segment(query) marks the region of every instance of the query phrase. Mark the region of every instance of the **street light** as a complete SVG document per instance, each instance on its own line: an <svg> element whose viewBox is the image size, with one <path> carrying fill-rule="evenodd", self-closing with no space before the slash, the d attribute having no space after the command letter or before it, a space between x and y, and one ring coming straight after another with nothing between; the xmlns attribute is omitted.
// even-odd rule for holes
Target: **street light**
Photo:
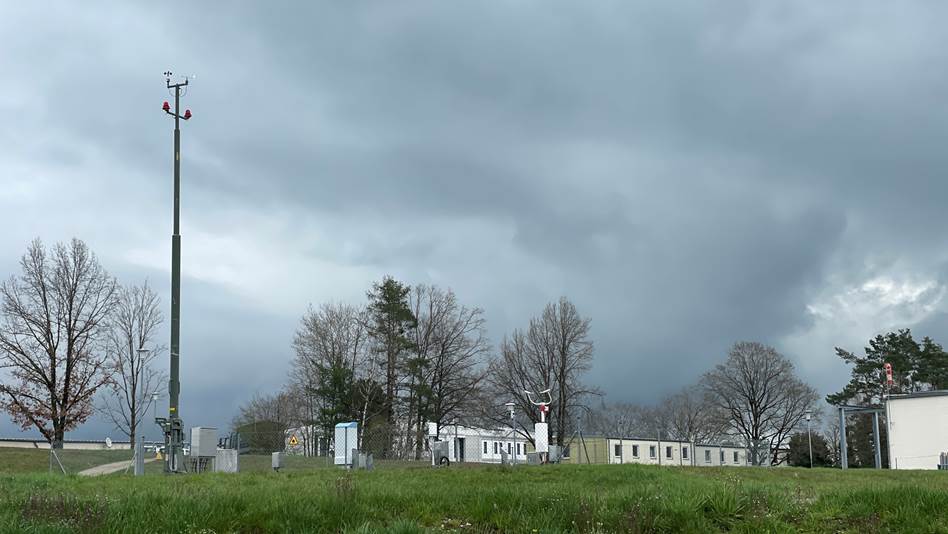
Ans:
<svg viewBox="0 0 948 534"><path fill-rule="evenodd" d="M517 456L518 451L517 446L516 436L514 424L515 416L515 402L508 402L504 404L508 409L510 420L511 433L511 437L513 442L513 457L512 464L515 465L516 464Z"/></svg>
<svg viewBox="0 0 948 534"><path fill-rule="evenodd" d="M180 114L180 99L188 84L188 79L175 83L171 83L173 72L167 71L165 75L167 88L174 91L174 110L166 100L162 106L163 111L174 118L173 203L172 269L171 325L169 397L169 415L168 419L156 417L156 422L164 429L166 449L165 473L178 472L183 460L183 424L180 417L179 406L180 383L179 378L180 334L180 281L181 259L180 213L180 120L190 120L192 115L189 109Z"/></svg>
<svg viewBox="0 0 948 534"><path fill-rule="evenodd" d="M157 402L159 398L160 395L158 391L155 391L151 393L151 401L153 408L153 415L156 420L157 420Z"/></svg>
<svg viewBox="0 0 948 534"><path fill-rule="evenodd" d="M812 445L810 424L811 416L811 411L807 410L805 414L807 425L808 440L809 452L809 460L810 468L814 467L813 466L813 458Z"/></svg>
<svg viewBox="0 0 948 534"><path fill-rule="evenodd" d="M159 391L155 391L150 394L150 401L153 406L153 418L157 421L156 403L159 397ZM135 349L139 356L139 362L144 362L147 358L151 351L152 350L142 347Z"/></svg>

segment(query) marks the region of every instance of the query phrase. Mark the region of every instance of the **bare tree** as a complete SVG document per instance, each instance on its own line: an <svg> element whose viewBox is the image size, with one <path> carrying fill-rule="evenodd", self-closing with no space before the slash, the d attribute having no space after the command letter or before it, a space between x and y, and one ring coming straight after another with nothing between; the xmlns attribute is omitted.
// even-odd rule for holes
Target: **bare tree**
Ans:
<svg viewBox="0 0 948 534"><path fill-rule="evenodd" d="M94 255L82 241L74 238L68 245L57 244L48 256L40 239L32 242L20 263L22 271L20 277L12 277L0 286L2 319L0 323L0 366L9 370L14 383L0 386L0 404L23 429L34 427L55 446L61 446L65 433L86 421L93 411L93 398L98 389L109 382L107 355L101 348L107 321L115 302L116 282L101 266Z"/></svg>
<svg viewBox="0 0 948 534"><path fill-rule="evenodd" d="M468 308L458 303L455 295L450 289L445 291L433 286L418 285L410 295L410 304L418 325L410 332L416 356L412 369L417 371L417 383L412 382L409 406L415 405L414 415L415 445L417 454L423 442L424 425L425 421L434 423L438 429L447 422L457 419L463 409L473 403L475 392L485 375L481 366L490 349L486 334L483 312L480 308Z"/></svg>
<svg viewBox="0 0 948 534"><path fill-rule="evenodd" d="M833 465L839 466L841 462L840 434L841 430L838 418L830 418L830 419L825 431L824 437L828 445L830 459Z"/></svg>
<svg viewBox="0 0 948 534"><path fill-rule="evenodd" d="M109 327L106 349L108 356L108 365L112 374L111 392L101 400L101 411L107 415L116 427L128 437L133 448L140 423L147 413L151 400L151 396L165 379L165 374L152 365L163 349L155 340L163 320L158 296L145 281L144 285L118 289L115 308L108 322Z"/></svg>
<svg viewBox="0 0 948 534"><path fill-rule="evenodd" d="M282 391L276 394L268 395L256 394L245 404L239 408L239 413L233 421L233 427L241 434L241 442L246 444L253 450L264 452L270 452L283 450L285 444L286 432L297 419L298 415L296 404L292 396L289 392Z"/></svg>
<svg viewBox="0 0 948 534"><path fill-rule="evenodd" d="M643 406L639 408L638 416L639 416L638 426L641 430L640 432L641 436L651 439L664 440L673 439L672 412L665 406L661 404L657 405Z"/></svg>
<svg viewBox="0 0 948 534"><path fill-rule="evenodd" d="M296 355L291 369L291 381L303 396L304 411L308 412L309 425L314 423L328 431L336 423L358 416L360 406L357 381L363 366L368 364L368 336L365 324L365 311L347 304L325 304L317 310L310 309L302 319L293 342Z"/></svg>
<svg viewBox="0 0 948 534"><path fill-rule="evenodd" d="M646 437L647 432L645 418L647 408L632 403L619 402L612 404L602 403L599 408L589 411L586 427L592 432L615 438Z"/></svg>
<svg viewBox="0 0 948 534"><path fill-rule="evenodd" d="M562 446L567 442L578 412L585 409L584 399L599 392L580 383L582 376L590 369L594 352L593 343L589 339L590 319L581 317L573 304L563 296L558 302L548 304L540 316L531 319L527 332L516 330L502 341L500 355L491 362L489 377L502 405L508 398L534 423L539 421L538 413L525 394L523 390L538 391L550 388L553 401L550 414L550 423L554 433L555 443ZM527 439L532 440L529 429L521 421L519 431Z"/></svg>
<svg viewBox="0 0 948 534"><path fill-rule="evenodd" d="M751 460L754 465L760 465L770 457L771 465L777 462L777 450L801 424L808 410L814 410L818 396L815 390L796 377L792 363L772 348L756 342L740 342L733 346L725 363L718 365L704 376L703 383L711 403L726 414L729 428L745 440L751 452Z"/></svg>
<svg viewBox="0 0 948 534"><path fill-rule="evenodd" d="M668 424L668 438L699 444L705 444L718 441L727 428L727 419L708 395L700 386L689 386L663 400L660 408L665 414L665 418Z"/></svg>

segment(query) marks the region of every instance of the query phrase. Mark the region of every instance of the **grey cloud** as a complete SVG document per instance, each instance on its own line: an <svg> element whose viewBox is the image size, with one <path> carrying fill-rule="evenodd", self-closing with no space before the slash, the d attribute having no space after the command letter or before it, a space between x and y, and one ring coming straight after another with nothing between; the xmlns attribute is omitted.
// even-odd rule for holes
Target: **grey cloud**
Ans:
<svg viewBox="0 0 948 534"><path fill-rule="evenodd" d="M590 378L615 399L646 400L693 380L739 338L778 343L793 332L806 332L814 320L806 306L830 284L857 283L885 269L943 280L943 260L931 251L940 245L947 162L938 142L948 133L942 103L946 36L934 23L946 8L937 3L801 5L793 2L675 3L410 3L363 5L322 2L222 5L171 3L146 7L124 4L40 11L27 5L2 7L0 29L8 37L0 109L18 119L0 128L0 182L16 167L71 183L45 190L46 199L0 197L3 216L20 221L0 241L0 265L7 274L33 234L55 239L69 232L90 241L127 281L168 278L166 272L128 262L128 250L167 248L171 125L160 109L164 68L199 75L185 101L196 116L184 129L185 223L255 255L264 244L288 255L267 257L276 267L293 262L291 285L319 288L290 302L258 302L228 281L186 281L184 347L199 357L185 379L184 398L223 426L241 398L279 384L285 374L292 331L306 304L359 295L381 274L453 286L463 301L486 308L494 340L564 293L592 319L599 356ZM69 195L80 194L121 207L70 218ZM367 277L330 287L309 285L327 266ZM270 287L251 270L237 273L243 286ZM812 377L823 388L838 387L841 377ZM200 253L185 234L186 262ZM936 331L942 321L936 313L922 327Z"/></svg>

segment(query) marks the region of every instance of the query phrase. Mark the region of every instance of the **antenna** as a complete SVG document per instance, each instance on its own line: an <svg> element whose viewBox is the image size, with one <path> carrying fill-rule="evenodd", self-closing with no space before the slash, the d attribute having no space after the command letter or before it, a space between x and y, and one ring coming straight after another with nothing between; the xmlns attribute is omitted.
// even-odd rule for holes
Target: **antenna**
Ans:
<svg viewBox="0 0 948 534"><path fill-rule="evenodd" d="M181 113L180 100L188 85L188 78L172 82L173 73L170 69L164 72L166 87L173 97L173 109L169 102L165 101L162 106L162 111L174 119L173 208L171 307L170 377L168 387L169 409L169 418L156 418L156 423L160 425L164 433L166 450L165 473L183 472L184 450L183 424L179 409L180 387L180 275L181 267L180 204L180 120L188 121L192 116L190 110L186 109Z"/></svg>
<svg viewBox="0 0 948 534"><path fill-rule="evenodd" d="M524 390L524 392L527 396L529 401L533 404L537 406L544 406L548 405L552 403L551 388L548 388L536 394L528 390ZM542 400L538 401L533 398L535 394L539 399L541 395L545 395L548 400L544 401ZM543 410L541 407L541 413Z"/></svg>

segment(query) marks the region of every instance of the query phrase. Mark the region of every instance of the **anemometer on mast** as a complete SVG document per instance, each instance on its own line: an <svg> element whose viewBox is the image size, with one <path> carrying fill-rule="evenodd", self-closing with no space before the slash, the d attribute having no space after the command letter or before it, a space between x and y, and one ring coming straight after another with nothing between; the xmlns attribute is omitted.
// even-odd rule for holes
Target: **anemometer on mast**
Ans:
<svg viewBox="0 0 948 534"><path fill-rule="evenodd" d="M546 415L549 411L549 406L552 402L551 388L548 388L536 394L527 390L523 390L529 401L534 405L539 407L540 415L540 422L535 423L535 431L534 435L536 452L540 455L542 463L547 463L549 459L549 439L548 424L546 421Z"/></svg>

